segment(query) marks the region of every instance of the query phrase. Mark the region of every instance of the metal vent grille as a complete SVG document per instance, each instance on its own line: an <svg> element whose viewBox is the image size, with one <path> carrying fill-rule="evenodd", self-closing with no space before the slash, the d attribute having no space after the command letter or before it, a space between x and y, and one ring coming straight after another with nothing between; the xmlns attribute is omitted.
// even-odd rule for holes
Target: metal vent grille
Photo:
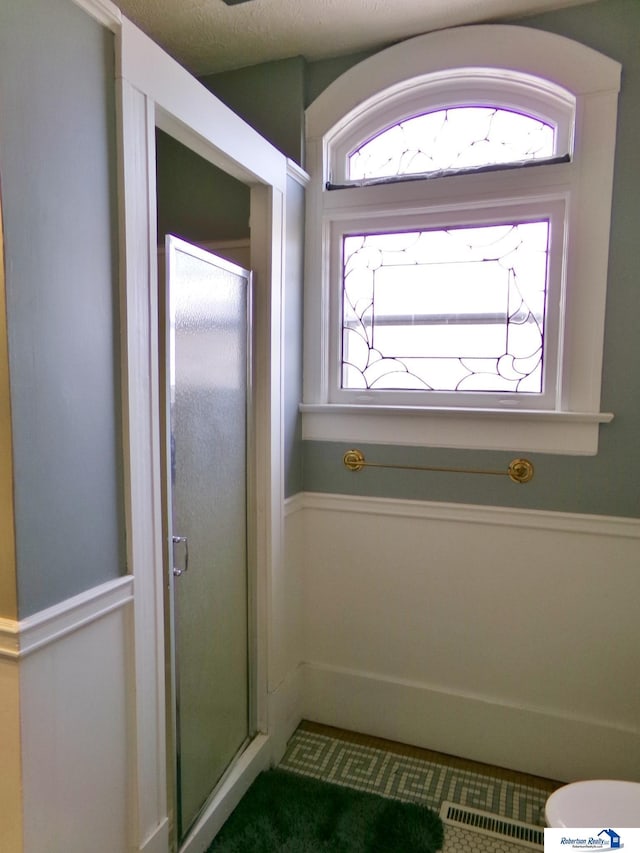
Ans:
<svg viewBox="0 0 640 853"><path fill-rule="evenodd" d="M542 828L464 806L448 802L443 802L441 807L440 816L444 823L468 829L495 837L506 838L515 843L539 850L543 849L544 839L544 832Z"/></svg>

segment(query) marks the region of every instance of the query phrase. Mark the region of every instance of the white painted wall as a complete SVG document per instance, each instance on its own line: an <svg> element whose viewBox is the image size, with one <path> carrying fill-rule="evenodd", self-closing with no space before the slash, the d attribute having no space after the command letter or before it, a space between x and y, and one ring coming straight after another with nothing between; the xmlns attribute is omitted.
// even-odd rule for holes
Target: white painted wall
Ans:
<svg viewBox="0 0 640 853"><path fill-rule="evenodd" d="M640 595L640 522L634 520L459 505L307 494L297 500L288 518L291 568L302 585L303 662L302 713L307 718L563 780L596 776L638 778L640 763L640 697L637 661L640 635L637 605Z"/></svg>

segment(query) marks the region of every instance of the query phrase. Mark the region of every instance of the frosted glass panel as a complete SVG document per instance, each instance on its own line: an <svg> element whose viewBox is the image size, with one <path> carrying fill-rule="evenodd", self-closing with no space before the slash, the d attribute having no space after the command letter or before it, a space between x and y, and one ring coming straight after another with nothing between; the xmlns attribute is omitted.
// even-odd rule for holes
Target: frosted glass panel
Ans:
<svg viewBox="0 0 640 853"><path fill-rule="evenodd" d="M169 237L172 374L171 380L172 506L173 535L188 538L188 570L174 580L179 804L181 836L187 831L215 785L248 736L248 663L246 507L247 502L246 439L248 338L247 321L248 273ZM181 543L174 545L174 565L184 570L187 548Z"/></svg>

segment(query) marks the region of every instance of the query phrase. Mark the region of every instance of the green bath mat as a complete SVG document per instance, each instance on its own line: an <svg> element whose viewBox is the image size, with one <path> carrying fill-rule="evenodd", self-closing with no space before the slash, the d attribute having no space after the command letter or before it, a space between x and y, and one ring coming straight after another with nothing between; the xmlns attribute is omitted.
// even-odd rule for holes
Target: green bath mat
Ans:
<svg viewBox="0 0 640 853"><path fill-rule="evenodd" d="M275 769L264 772L258 777L206 853L434 853L441 848L443 841L443 828L439 817L426 807L411 803L405 803L321 781L286 771Z"/></svg>

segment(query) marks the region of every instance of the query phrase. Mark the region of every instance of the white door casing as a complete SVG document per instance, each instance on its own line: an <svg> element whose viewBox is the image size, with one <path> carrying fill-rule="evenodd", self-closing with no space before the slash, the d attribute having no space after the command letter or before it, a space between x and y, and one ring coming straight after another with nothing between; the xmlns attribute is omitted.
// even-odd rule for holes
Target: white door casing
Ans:
<svg viewBox="0 0 640 853"><path fill-rule="evenodd" d="M125 18L116 28L119 49L120 183L124 430L128 565L134 580L132 687L133 765L131 769L135 804L132 832L135 850L168 851L165 720L165 661L163 596L160 446L158 388L155 133L156 126L251 188L251 262L255 283L255 445L249 450L256 474L256 524L253 547L256 558L257 731L268 734L266 633L269 578L282 559L282 526L281 307L284 200L287 170L286 159ZM211 836L255 775L269 760L268 738L257 738L249 755L187 839L182 850L195 850L205 836Z"/></svg>

